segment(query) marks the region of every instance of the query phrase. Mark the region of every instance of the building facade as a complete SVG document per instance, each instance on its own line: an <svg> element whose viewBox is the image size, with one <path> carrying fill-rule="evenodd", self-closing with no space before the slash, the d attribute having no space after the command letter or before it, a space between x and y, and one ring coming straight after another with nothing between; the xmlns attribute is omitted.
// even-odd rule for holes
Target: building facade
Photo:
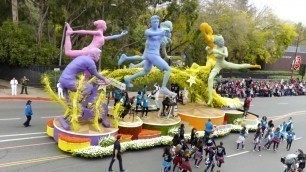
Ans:
<svg viewBox="0 0 306 172"><path fill-rule="evenodd" d="M262 68L265 70L280 71L290 71L292 63L295 58L295 53L297 56L301 56L302 62L302 64L306 64L306 46L302 46L298 47L297 52L296 54L296 47L294 46L289 46L285 52L284 56L278 59L272 64L264 64L266 65Z"/></svg>

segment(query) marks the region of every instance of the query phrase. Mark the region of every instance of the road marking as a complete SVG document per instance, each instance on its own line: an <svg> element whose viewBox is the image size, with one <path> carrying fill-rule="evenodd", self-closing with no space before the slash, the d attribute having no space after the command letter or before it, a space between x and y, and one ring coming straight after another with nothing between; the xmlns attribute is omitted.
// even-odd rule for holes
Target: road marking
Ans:
<svg viewBox="0 0 306 172"><path fill-rule="evenodd" d="M304 137L299 137L294 139L295 141L298 140L302 139Z"/></svg>
<svg viewBox="0 0 306 172"><path fill-rule="evenodd" d="M227 158L239 155L247 153L249 153L249 151L243 151L245 152L241 152L239 153L226 156Z"/></svg>
<svg viewBox="0 0 306 172"><path fill-rule="evenodd" d="M0 147L0 151L1 150L5 149L4 150L10 149L21 148L25 147L40 146L44 145L53 144L57 142L47 142L45 143L34 144L24 145L17 146L7 147Z"/></svg>
<svg viewBox="0 0 306 172"><path fill-rule="evenodd" d="M52 118L61 117L59 116L47 116L43 117L39 117L42 118Z"/></svg>
<svg viewBox="0 0 306 172"><path fill-rule="evenodd" d="M0 164L0 168L13 166L20 165L28 164L33 163L48 161L60 159L69 158L73 156L65 155L61 155L59 156L55 156L40 158L32 159L28 160L18 161L13 162L5 163Z"/></svg>
<svg viewBox="0 0 306 172"><path fill-rule="evenodd" d="M32 135L45 134L47 133L45 132L37 132L35 133L28 133L18 134L4 135L0 135L0 139L2 137L10 137L21 136Z"/></svg>
<svg viewBox="0 0 306 172"><path fill-rule="evenodd" d="M288 103L276 103L280 105L286 104L290 104Z"/></svg>
<svg viewBox="0 0 306 172"><path fill-rule="evenodd" d="M293 112L283 115L277 116L267 117L270 119L271 118L276 121L277 120L278 120L289 117L290 116L295 116L302 115L306 114L306 111L295 111L297 112Z"/></svg>
<svg viewBox="0 0 306 172"><path fill-rule="evenodd" d="M4 121L13 120L19 120L23 118L7 118L5 119L0 119L0 121Z"/></svg>
<svg viewBox="0 0 306 172"><path fill-rule="evenodd" d="M14 139L0 140L0 143L5 142L17 141L24 140L36 139L41 138L45 138L50 136L36 136L38 137L34 137L20 138Z"/></svg>

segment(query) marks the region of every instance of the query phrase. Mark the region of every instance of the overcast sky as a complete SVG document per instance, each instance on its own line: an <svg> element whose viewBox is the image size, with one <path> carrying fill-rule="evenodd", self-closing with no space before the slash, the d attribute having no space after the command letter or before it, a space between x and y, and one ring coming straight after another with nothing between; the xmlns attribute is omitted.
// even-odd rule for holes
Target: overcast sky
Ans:
<svg viewBox="0 0 306 172"><path fill-rule="evenodd" d="M305 27L306 25L306 0L250 0L251 4L252 3L257 7L261 9L262 8L265 6L267 6L271 7L274 12L280 19L284 20L288 20L292 21L296 23L298 22L302 22Z"/></svg>

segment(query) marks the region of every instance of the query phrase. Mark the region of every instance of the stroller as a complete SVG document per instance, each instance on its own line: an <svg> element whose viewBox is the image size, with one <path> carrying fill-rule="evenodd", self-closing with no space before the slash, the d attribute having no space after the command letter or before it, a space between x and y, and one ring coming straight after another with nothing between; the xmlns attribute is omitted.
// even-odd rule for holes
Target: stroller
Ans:
<svg viewBox="0 0 306 172"><path fill-rule="evenodd" d="M283 157L281 158L281 162L284 164L285 168L284 172L295 172L298 168L298 159L296 154L290 154L285 157Z"/></svg>

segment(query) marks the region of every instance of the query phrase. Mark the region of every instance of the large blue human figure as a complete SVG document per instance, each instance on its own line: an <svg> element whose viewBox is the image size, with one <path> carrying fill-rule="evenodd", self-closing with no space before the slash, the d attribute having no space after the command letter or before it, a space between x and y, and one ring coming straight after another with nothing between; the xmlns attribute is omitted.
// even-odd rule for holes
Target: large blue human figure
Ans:
<svg viewBox="0 0 306 172"><path fill-rule="evenodd" d="M143 71L137 73L131 76L127 77L124 78L127 87L133 87L133 84L131 84L131 81L136 78L139 77L146 75L151 71L153 65L154 65L162 71L166 71L164 75L162 86L160 90L160 94L168 95L172 96L176 96L176 93L170 91L166 86L169 79L171 73L171 69L165 60L161 58L160 53L160 48L163 38L165 35L166 31L159 28L159 23L160 19L159 16L155 15L151 17L151 28L150 28L145 31L145 35L147 36L144 53L143 55L144 57L144 62Z"/></svg>

